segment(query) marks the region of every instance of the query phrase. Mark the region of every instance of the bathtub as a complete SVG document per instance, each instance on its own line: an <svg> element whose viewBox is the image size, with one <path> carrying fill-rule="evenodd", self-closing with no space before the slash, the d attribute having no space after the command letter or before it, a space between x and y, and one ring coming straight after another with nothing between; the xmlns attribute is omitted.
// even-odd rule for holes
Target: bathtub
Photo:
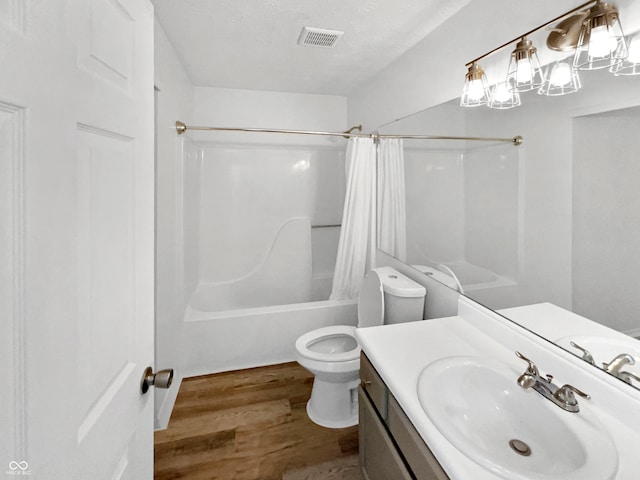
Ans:
<svg viewBox="0 0 640 480"><path fill-rule="evenodd" d="M187 307L183 323L183 336L179 343L184 346L182 354L182 371L185 377L201 375L287 362L295 360L295 341L302 334L317 328L334 325L357 325L357 299L335 301L328 300L253 308L238 308L234 310L210 312L201 310L192 305Z"/></svg>

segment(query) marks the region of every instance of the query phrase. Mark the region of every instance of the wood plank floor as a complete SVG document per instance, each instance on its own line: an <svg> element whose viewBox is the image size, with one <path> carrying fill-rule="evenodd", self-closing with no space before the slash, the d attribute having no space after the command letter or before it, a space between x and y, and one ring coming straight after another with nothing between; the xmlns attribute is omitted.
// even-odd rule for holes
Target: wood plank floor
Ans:
<svg viewBox="0 0 640 480"><path fill-rule="evenodd" d="M311 392L313 376L294 362L285 364L190 378L182 382L168 429L155 433L155 480L177 479L210 480L279 480L292 477L291 472L312 471L315 465L325 469L333 463L343 465L358 452L358 426L345 429L327 429L314 424L307 417L305 408ZM331 478L359 478L359 472L344 476L337 475ZM306 473L300 478L327 478ZM336 467L330 471L338 471L345 467Z"/></svg>

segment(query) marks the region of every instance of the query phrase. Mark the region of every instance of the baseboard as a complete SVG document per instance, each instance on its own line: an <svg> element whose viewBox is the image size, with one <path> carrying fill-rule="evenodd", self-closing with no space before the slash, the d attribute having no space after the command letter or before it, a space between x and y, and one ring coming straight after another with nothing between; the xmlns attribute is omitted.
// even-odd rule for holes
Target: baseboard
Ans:
<svg viewBox="0 0 640 480"><path fill-rule="evenodd" d="M182 377L174 378L172 385L166 392L156 414L154 429L155 431L167 429L172 411L177 398L182 379Z"/></svg>

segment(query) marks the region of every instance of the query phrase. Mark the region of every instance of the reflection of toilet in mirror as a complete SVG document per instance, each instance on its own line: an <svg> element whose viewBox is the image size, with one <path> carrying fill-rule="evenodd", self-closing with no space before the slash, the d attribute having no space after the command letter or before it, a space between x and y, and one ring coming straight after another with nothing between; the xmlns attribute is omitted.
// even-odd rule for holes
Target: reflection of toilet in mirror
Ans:
<svg viewBox="0 0 640 480"><path fill-rule="evenodd" d="M449 287L464 294L462 286L453 272L449 268L444 265L439 265L438 269L424 265L410 265L414 268L432 278Z"/></svg>
<svg viewBox="0 0 640 480"><path fill-rule="evenodd" d="M320 425L331 428L344 428L358 423L357 388L359 384L360 347L355 337L356 327L339 325L316 329L301 336L296 342L296 361L315 375L311 397L307 405L307 412L311 420ZM422 320L426 292L425 288L390 267L372 269L363 281L358 300L358 328L362 328L411 321Z"/></svg>

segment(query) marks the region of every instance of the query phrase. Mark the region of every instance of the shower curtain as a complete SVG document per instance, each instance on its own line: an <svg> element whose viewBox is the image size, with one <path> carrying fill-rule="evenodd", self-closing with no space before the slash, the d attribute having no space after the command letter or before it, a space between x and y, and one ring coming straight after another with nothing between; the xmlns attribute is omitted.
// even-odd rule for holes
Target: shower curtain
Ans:
<svg viewBox="0 0 640 480"><path fill-rule="evenodd" d="M381 138L379 148L378 175L378 248L402 261L406 261L406 212L403 140L394 138Z"/></svg>
<svg viewBox="0 0 640 480"><path fill-rule="evenodd" d="M329 299L336 300L354 298L359 292L362 281L368 267L371 267L375 248L375 204L376 148L372 138L362 137L356 137L349 140L346 155L347 185L340 238L331 294Z"/></svg>

